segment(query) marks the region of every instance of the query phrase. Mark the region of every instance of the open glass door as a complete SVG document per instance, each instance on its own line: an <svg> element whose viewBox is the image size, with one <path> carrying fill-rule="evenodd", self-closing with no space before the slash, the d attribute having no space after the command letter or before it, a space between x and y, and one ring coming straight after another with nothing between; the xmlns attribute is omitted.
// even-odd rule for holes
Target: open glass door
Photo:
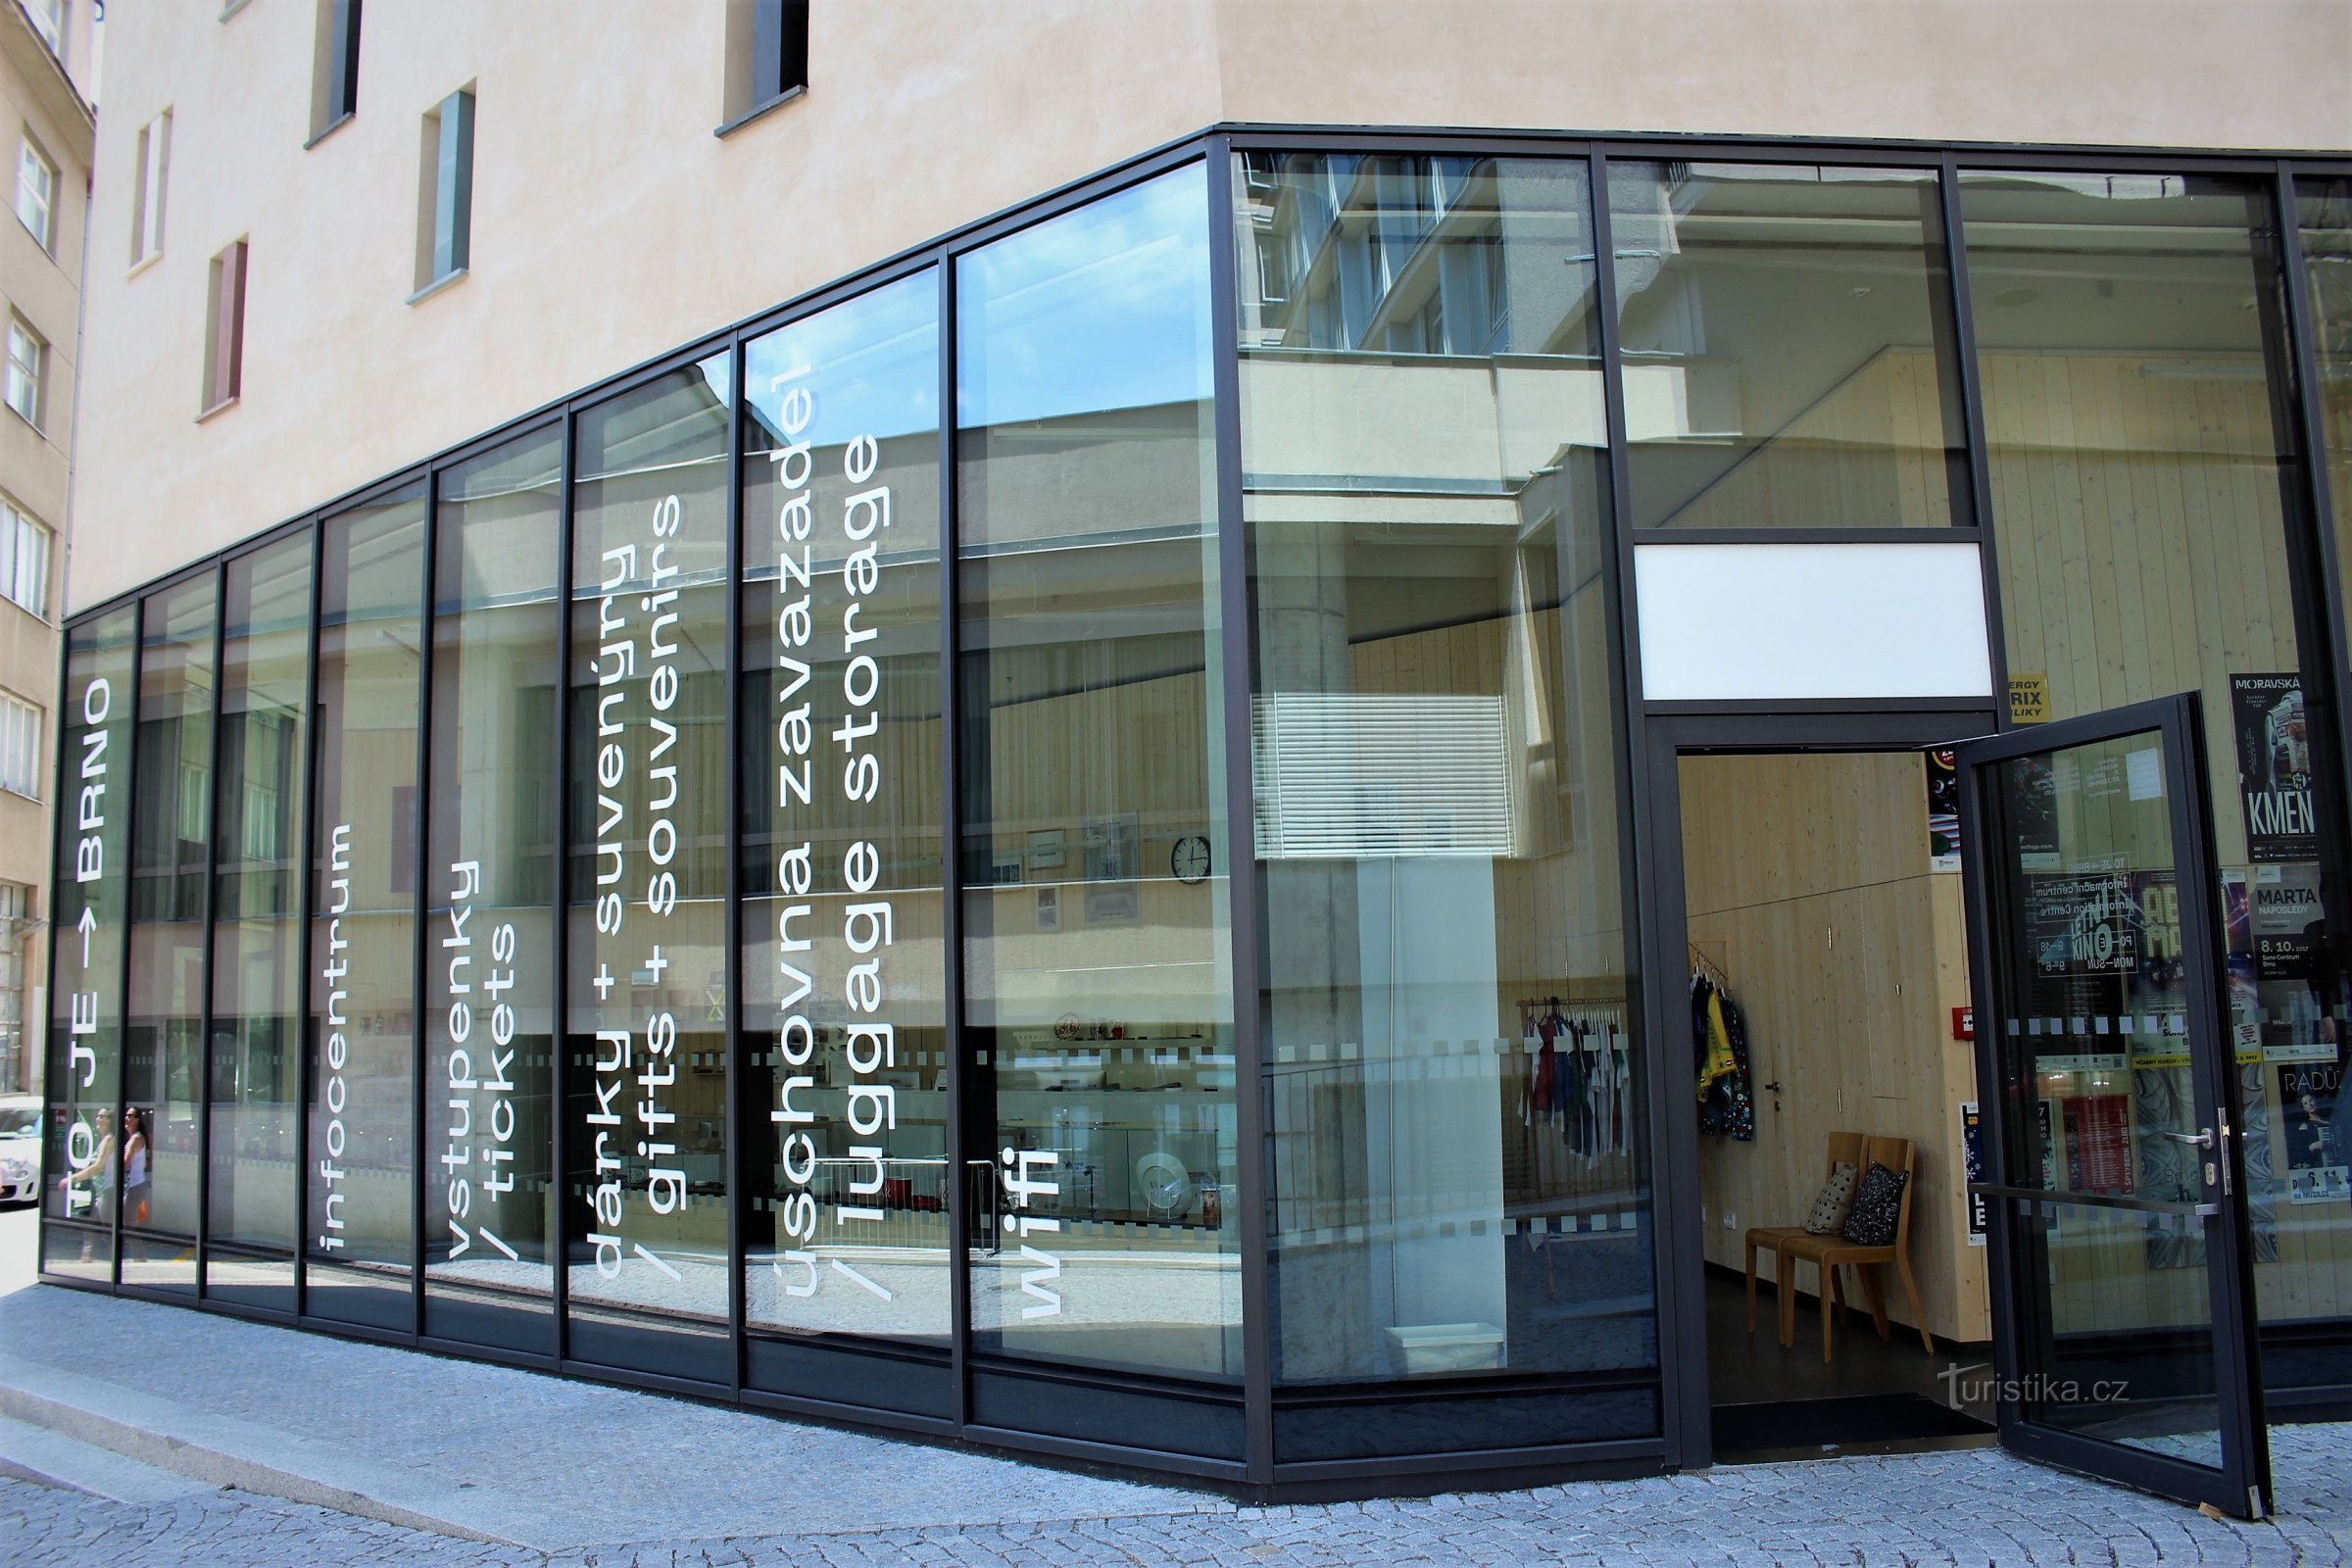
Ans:
<svg viewBox="0 0 2352 1568"><path fill-rule="evenodd" d="M2026 1455L2245 1517L2268 1514L2271 1477L2257 1368L2231 1058L2223 1015L2196 699L2184 695L1975 742L1959 749L1981 1077L1987 1115L1981 1195L1988 1212L2000 1434L2004 1446Z"/></svg>

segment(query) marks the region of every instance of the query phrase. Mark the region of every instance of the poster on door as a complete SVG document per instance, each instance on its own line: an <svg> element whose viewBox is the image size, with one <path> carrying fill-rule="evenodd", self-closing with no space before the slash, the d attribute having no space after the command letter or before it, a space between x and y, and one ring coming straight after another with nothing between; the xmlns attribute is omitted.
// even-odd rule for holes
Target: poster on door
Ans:
<svg viewBox="0 0 2352 1568"><path fill-rule="evenodd" d="M2257 864L2317 860L2318 851L2311 782L2311 754L2304 721L2304 703L2299 674L2237 674L2230 677L2230 704L2248 859Z"/></svg>
<svg viewBox="0 0 2352 1568"><path fill-rule="evenodd" d="M2071 1098L2063 1102L2070 1191L2129 1196L2134 1191L2129 1140L2129 1097L2122 1095L2093 1095Z"/></svg>
<svg viewBox="0 0 2352 1568"><path fill-rule="evenodd" d="M1962 868L1959 836L1959 785L1954 749L1932 749L1925 754L1925 762L1930 868L1932 872L1957 872Z"/></svg>
<svg viewBox="0 0 2352 1568"><path fill-rule="evenodd" d="M2336 1123L2343 1073L2340 1063L2280 1065L2278 1072L2285 1137L2289 1202L2298 1205L2352 1200L2352 1176L2344 1132Z"/></svg>
<svg viewBox="0 0 2352 1568"><path fill-rule="evenodd" d="M2141 915L2125 873L2084 876L2039 876L2027 879L2027 924L2037 972L2045 977L2129 973L2138 966Z"/></svg>
<svg viewBox="0 0 2352 1568"><path fill-rule="evenodd" d="M1967 1196L1967 1246L1981 1248L1986 1245L1986 1200L1976 1187L1984 1180L1982 1112L1979 1102L1971 1101L1960 1103L1964 1179Z"/></svg>
<svg viewBox="0 0 2352 1568"><path fill-rule="evenodd" d="M1960 1102L1962 1159L1967 1197L1967 1246L1979 1248L1985 1247L1988 1221L1988 1201L1977 1187L1985 1179L1984 1119L1980 1102L1974 1100ZM2040 1187L2046 1191L2054 1186L2054 1152L2051 1137L2051 1102L2039 1099L2036 1103L2039 1149L2041 1152ZM2053 1212L2046 1222L2054 1234L2058 1221Z"/></svg>

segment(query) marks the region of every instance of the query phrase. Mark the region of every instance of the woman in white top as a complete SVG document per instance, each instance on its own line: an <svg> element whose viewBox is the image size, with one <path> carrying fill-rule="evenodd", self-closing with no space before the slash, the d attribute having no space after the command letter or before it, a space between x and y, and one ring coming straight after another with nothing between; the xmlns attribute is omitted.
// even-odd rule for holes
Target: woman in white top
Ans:
<svg viewBox="0 0 2352 1568"><path fill-rule="evenodd" d="M83 1181L93 1181L92 1199L85 1216L87 1222L110 1229L114 1222L111 1205L116 1170L116 1141L111 1107L100 1107L94 1117L95 1149L89 1161L60 1177L60 1189L68 1195L65 1200L67 1216L73 1216L71 1190L74 1184ZM84 1229L79 1261L92 1261L92 1232Z"/></svg>

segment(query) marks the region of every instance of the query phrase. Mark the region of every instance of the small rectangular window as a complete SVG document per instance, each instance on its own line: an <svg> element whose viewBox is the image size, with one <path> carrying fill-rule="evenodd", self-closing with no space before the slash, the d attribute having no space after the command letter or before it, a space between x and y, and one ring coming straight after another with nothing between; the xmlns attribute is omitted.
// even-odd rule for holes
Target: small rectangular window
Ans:
<svg viewBox="0 0 2352 1568"><path fill-rule="evenodd" d="M465 88L451 94L424 117L421 139L416 288L419 293L468 269L475 105L472 89Z"/></svg>
<svg viewBox="0 0 2352 1568"><path fill-rule="evenodd" d="M0 696L0 788L27 797L39 799L41 710L12 697Z"/></svg>
<svg viewBox="0 0 2352 1568"><path fill-rule="evenodd" d="M62 60L65 14L65 0L26 0L25 8L35 29L53 54Z"/></svg>
<svg viewBox="0 0 2352 1568"><path fill-rule="evenodd" d="M21 142L17 207L19 219L46 252L54 248L53 219L58 175L55 168L26 135Z"/></svg>
<svg viewBox="0 0 2352 1568"><path fill-rule="evenodd" d="M241 238L217 255L211 262L206 343L203 412L208 413L241 397L241 368L248 246Z"/></svg>
<svg viewBox="0 0 2352 1568"><path fill-rule="evenodd" d="M135 190L130 262L133 267L161 253L164 242L166 194L169 171L172 113L168 109L155 117L138 131L135 150Z"/></svg>
<svg viewBox="0 0 2352 1568"><path fill-rule="evenodd" d="M38 429L42 416L41 385L47 344L22 318L11 317L8 328L4 393L6 405Z"/></svg>
<svg viewBox="0 0 2352 1568"><path fill-rule="evenodd" d="M735 0L728 8L725 41L726 78L722 99L722 120L729 125L808 84L809 5L807 0Z"/></svg>
<svg viewBox="0 0 2352 1568"><path fill-rule="evenodd" d="M318 0L315 40L312 134L313 141L356 113L361 32L361 0Z"/></svg>
<svg viewBox="0 0 2352 1568"><path fill-rule="evenodd" d="M45 616L51 534L47 528L0 499L0 595L36 616Z"/></svg>
<svg viewBox="0 0 2352 1568"><path fill-rule="evenodd" d="M808 9L808 0L757 0L755 20L756 74L753 90L761 102L807 84Z"/></svg>

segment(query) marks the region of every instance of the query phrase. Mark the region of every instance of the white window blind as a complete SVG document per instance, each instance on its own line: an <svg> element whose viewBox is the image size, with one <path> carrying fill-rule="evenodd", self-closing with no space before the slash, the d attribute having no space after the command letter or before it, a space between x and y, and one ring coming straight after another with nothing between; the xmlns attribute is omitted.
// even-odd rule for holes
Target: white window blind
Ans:
<svg viewBox="0 0 2352 1568"><path fill-rule="evenodd" d="M1265 858L1354 858L1446 855L1512 857L1516 845L1506 707L1498 695L1278 694L1253 700L1252 726L1257 850Z"/></svg>

